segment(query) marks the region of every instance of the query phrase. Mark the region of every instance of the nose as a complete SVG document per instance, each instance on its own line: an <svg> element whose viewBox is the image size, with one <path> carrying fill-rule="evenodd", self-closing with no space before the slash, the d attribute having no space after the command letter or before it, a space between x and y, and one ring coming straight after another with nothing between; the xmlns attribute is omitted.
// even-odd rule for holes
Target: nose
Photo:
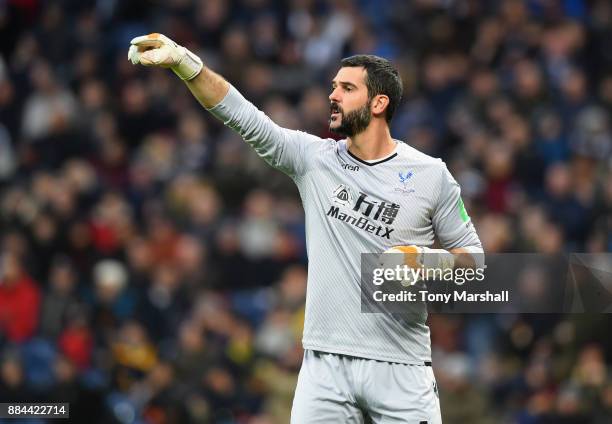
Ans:
<svg viewBox="0 0 612 424"><path fill-rule="evenodd" d="M341 99L340 96L339 91L337 86L335 89L333 89L329 96L329 100L332 102L334 102L339 103Z"/></svg>

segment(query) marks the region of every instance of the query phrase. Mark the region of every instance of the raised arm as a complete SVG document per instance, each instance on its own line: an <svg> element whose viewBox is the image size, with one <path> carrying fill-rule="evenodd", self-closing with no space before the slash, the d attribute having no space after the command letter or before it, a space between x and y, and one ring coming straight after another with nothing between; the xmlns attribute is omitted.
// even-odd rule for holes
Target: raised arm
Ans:
<svg viewBox="0 0 612 424"><path fill-rule="evenodd" d="M305 173L308 156L307 151L319 138L302 132L283 128L279 126L247 100L221 76L205 66L199 57L162 34L154 33L132 39L127 58L134 64L169 68L183 80L200 104L226 125L236 131L269 164L293 177L297 177Z"/></svg>
<svg viewBox="0 0 612 424"><path fill-rule="evenodd" d="M219 104L227 94L230 88L230 84L222 77L205 66L203 66L201 72L191 80L185 81L187 86L203 107L210 109Z"/></svg>
<svg viewBox="0 0 612 424"><path fill-rule="evenodd" d="M224 78L207 68L199 57L184 47L177 44L169 38L160 33L152 33L147 35L134 38L128 52L128 59L134 64L140 64L146 66L156 66L172 69L187 85L196 98L205 108L209 109L217 105L229 91L230 85Z"/></svg>

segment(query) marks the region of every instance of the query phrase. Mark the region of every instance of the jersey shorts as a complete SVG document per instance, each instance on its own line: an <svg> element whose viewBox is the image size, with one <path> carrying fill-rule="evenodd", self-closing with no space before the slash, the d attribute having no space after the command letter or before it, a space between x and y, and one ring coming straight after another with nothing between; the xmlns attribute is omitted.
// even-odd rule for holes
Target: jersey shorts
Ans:
<svg viewBox="0 0 612 424"><path fill-rule="evenodd" d="M305 350L303 361L299 376L291 414L291 424L329 424L338 423L357 424L361 423L388 424L394 423L413 424L442 424L437 386L431 365L414 365L382 361L310 350Z"/></svg>

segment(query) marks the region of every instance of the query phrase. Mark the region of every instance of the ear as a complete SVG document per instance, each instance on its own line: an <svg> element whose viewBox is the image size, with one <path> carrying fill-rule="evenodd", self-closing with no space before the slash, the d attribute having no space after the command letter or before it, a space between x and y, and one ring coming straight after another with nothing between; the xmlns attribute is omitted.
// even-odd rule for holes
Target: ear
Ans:
<svg viewBox="0 0 612 424"><path fill-rule="evenodd" d="M372 99L371 104L371 110L372 114L377 115L377 116L385 113L386 109L389 104L389 100L388 96L384 95L377 95Z"/></svg>

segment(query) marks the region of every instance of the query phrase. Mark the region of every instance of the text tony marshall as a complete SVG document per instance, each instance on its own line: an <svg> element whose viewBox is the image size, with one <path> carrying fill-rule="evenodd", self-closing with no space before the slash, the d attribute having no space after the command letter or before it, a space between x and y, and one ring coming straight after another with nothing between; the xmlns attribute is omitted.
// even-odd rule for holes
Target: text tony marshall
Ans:
<svg viewBox="0 0 612 424"><path fill-rule="evenodd" d="M430 293L426 290L412 291L404 290L398 293L384 293L381 291L375 291L373 295L374 301L409 302L421 301L424 302L440 302L449 303L451 299L455 302L508 302L509 298L509 291L505 290L498 292L494 292L486 291L482 293L469 293L465 291L454 291L451 293Z"/></svg>

